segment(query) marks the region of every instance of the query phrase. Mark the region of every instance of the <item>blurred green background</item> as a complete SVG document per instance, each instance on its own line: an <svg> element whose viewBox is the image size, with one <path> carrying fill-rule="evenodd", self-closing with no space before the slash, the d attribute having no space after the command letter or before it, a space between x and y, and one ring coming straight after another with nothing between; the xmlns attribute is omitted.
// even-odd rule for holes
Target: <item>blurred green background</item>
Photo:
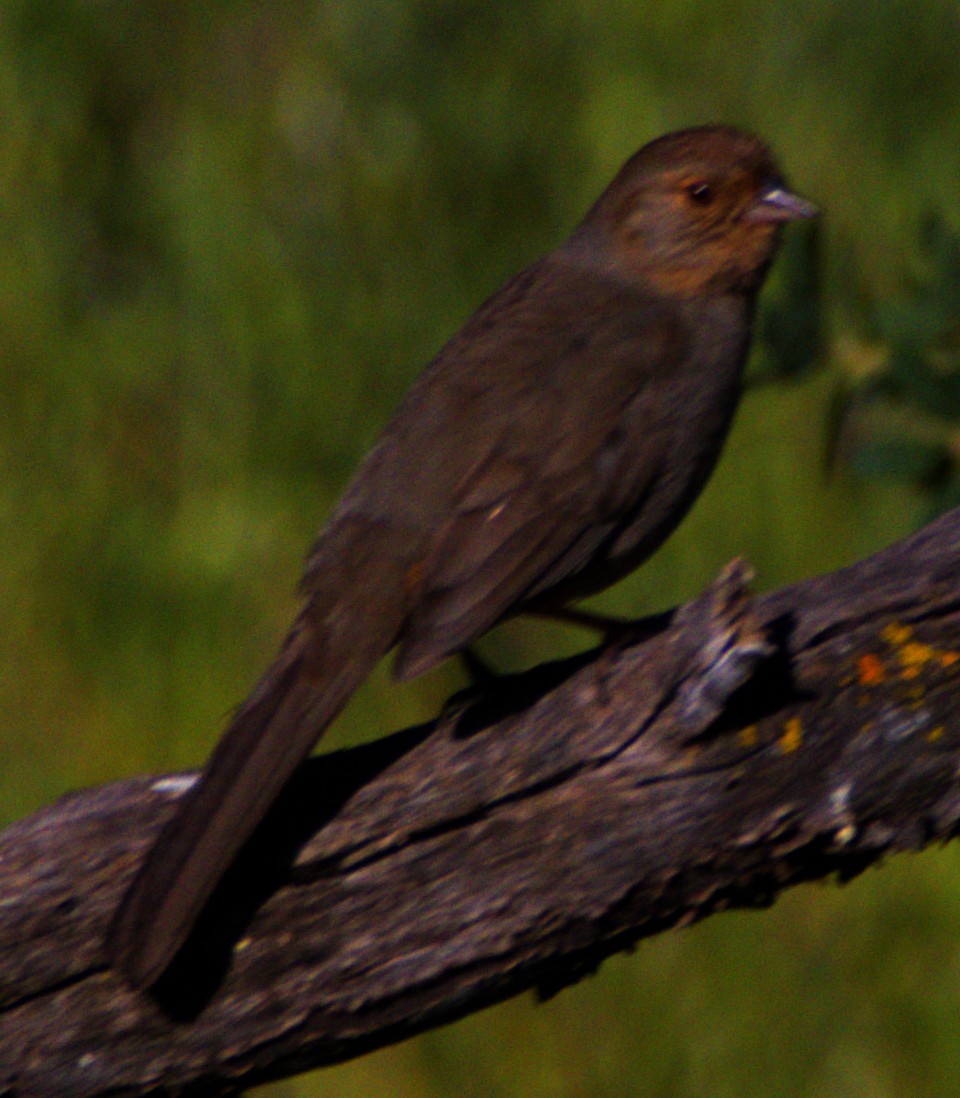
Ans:
<svg viewBox="0 0 960 1098"><path fill-rule="evenodd" d="M567 233L622 161L648 138L681 125L720 120L756 129L772 142L795 187L825 209L813 235L796 227L766 295L751 385L720 469L694 512L660 555L598 604L621 613L643 613L695 594L732 555L747 554L764 589L835 567L883 546L957 499L960 302L960 10L955 3L525 0L190 3L3 0L0 4L0 658L0 811L7 822L80 785L198 764L270 655L294 609L293 590L310 540L354 465L422 365L488 292ZM960 1094L960 856L951 848L896 861L846 888L811 887L790 894L767 914L731 914L649 942L543 1006L526 997L362 1060L263 1089L263 1096L820 1096L830 1098ZM428 717L463 680L453 665L402 689L381 669L338 724L329 743L356 742ZM483 651L510 668L593 640L520 621L498 631Z"/></svg>

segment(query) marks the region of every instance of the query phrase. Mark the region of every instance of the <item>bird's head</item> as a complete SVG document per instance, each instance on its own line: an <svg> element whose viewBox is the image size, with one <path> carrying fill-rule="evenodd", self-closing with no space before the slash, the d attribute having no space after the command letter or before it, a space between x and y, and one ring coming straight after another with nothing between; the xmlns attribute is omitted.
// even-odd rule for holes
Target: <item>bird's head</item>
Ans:
<svg viewBox="0 0 960 1098"><path fill-rule="evenodd" d="M767 147L757 137L727 126L709 126L669 134L646 145L628 161L585 218L569 244L576 250L588 249L606 266L657 291L675 295L752 292L758 288L776 250L780 226L787 221L816 216L816 207L789 191Z"/></svg>

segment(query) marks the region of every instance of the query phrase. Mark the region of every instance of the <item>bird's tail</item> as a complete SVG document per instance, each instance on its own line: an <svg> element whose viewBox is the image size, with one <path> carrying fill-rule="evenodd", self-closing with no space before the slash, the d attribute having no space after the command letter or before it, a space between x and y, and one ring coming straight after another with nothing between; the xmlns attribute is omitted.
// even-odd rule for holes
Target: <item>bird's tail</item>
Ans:
<svg viewBox="0 0 960 1098"><path fill-rule="evenodd" d="M277 659L231 721L202 774L149 851L114 917L107 944L113 966L136 986L150 986L162 974L187 937L211 892L302 760L396 638L404 612L402 567L380 538L369 537L364 540L348 537L339 548L356 551L334 554L333 574L322 576ZM340 561L350 561L350 580L338 574Z"/></svg>

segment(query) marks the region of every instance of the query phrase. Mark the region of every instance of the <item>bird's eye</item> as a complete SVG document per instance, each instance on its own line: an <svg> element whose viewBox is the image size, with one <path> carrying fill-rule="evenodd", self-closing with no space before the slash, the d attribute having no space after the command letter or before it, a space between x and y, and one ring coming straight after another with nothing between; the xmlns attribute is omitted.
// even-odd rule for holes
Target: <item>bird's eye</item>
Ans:
<svg viewBox="0 0 960 1098"><path fill-rule="evenodd" d="M697 205L702 206L707 206L712 202L715 195L714 189L708 183L701 181L697 181L686 185L685 191L690 200Z"/></svg>

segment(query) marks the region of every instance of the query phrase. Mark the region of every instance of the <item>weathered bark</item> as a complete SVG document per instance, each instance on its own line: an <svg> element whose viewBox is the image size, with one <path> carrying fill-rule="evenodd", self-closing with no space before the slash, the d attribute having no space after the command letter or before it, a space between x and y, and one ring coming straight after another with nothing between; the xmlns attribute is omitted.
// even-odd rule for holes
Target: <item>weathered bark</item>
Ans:
<svg viewBox="0 0 960 1098"><path fill-rule="evenodd" d="M306 766L219 889L185 952L152 996L130 992L104 965L101 944L106 925L132 870L188 778L133 780L73 795L0 835L0 1095L231 1094L246 1085L354 1056L528 989L557 990L640 938L729 907L766 905L787 885L835 873L847 879L885 854L953 836L960 818L960 693L960 512L953 512L921 533L851 568L749 602L743 591L744 567L734 566L700 599L658 622L633 643L502 680L484 698L452 708L436 724L396 734L374 745L323 757Z"/></svg>

